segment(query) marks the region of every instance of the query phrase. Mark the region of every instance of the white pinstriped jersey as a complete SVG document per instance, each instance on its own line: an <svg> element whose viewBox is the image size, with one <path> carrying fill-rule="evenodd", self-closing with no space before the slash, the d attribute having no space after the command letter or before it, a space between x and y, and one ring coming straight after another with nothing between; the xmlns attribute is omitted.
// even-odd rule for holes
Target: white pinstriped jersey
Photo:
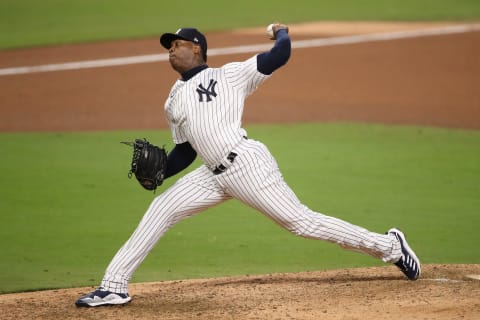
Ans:
<svg viewBox="0 0 480 320"><path fill-rule="evenodd" d="M257 65L256 56L242 62L236 62L227 64L220 68L208 68L200 72L187 81L177 80L173 87L165 104L165 110L172 133L174 143L179 144L188 141L206 165L214 168L230 151L234 149L246 134L245 130L241 126L241 121L245 98L253 92L268 76L257 71Z"/></svg>
<svg viewBox="0 0 480 320"><path fill-rule="evenodd" d="M172 132L174 142L178 144L188 141L205 163L196 169L182 177L174 184L154 199L133 234L117 253L107 268L101 286L107 290L119 293L128 293L128 283L133 273L167 230L182 220L220 203L235 198L264 214L281 226L292 233L303 237L333 242L347 249L362 252L381 259L386 262L396 262L402 254L400 243L393 235L379 234L341 220L314 211L303 205L284 180L275 160L266 146L260 142L252 139L242 139L246 132L240 127L245 97L252 93L260 83L268 77L257 71L256 56L243 62L228 64L221 68L208 68L201 71L187 81L177 80L165 105L167 116ZM212 167L216 166L230 151L238 155L233 160L224 164L226 170L219 174L212 172Z"/></svg>

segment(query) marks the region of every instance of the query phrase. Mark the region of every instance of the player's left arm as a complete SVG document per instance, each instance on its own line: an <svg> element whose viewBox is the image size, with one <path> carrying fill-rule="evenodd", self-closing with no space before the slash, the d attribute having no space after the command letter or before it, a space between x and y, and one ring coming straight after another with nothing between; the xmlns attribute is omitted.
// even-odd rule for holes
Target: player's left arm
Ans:
<svg viewBox="0 0 480 320"><path fill-rule="evenodd" d="M291 53L291 43L290 38L288 34L288 27L281 25L276 25L277 30L274 30L275 44L271 50L257 55L257 70L263 74L268 75L272 74L275 70L286 64L290 57Z"/></svg>
<svg viewBox="0 0 480 320"><path fill-rule="evenodd" d="M172 151L168 154L166 170L164 178L165 179L174 175L187 168L195 159L197 155L196 151L193 148L189 142L185 142L180 144L176 144Z"/></svg>

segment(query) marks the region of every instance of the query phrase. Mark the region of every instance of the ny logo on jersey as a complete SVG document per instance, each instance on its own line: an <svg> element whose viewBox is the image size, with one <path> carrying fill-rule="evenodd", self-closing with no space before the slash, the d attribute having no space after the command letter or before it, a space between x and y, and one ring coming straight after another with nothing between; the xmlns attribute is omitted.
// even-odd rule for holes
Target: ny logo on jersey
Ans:
<svg viewBox="0 0 480 320"><path fill-rule="evenodd" d="M206 102L210 102L212 100L211 96L216 97L217 95L217 93L215 91L215 87L217 83L218 82L213 79L211 79L209 84L207 88L205 90L205 87L201 84L198 86L197 90L196 90L199 95L199 102L203 102L203 97L205 94L206 98Z"/></svg>

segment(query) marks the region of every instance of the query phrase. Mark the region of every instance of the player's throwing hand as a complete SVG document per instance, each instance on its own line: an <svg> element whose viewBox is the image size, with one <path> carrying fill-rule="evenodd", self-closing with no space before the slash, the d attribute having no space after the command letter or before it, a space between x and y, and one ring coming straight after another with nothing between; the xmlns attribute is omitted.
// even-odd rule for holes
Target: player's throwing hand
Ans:
<svg viewBox="0 0 480 320"><path fill-rule="evenodd" d="M288 30L289 30L287 25L279 23L271 23L267 28L267 35L270 40L276 40L276 35L279 30L286 30L288 34Z"/></svg>

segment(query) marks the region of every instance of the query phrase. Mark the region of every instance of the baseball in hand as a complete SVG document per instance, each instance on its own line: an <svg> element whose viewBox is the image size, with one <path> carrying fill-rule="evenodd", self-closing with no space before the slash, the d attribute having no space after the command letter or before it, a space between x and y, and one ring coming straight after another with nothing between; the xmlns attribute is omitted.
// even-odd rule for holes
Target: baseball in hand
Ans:
<svg viewBox="0 0 480 320"><path fill-rule="evenodd" d="M266 30L267 34L267 35L271 40L275 39L274 29L273 31L274 24L270 24L270 26L269 24Z"/></svg>

